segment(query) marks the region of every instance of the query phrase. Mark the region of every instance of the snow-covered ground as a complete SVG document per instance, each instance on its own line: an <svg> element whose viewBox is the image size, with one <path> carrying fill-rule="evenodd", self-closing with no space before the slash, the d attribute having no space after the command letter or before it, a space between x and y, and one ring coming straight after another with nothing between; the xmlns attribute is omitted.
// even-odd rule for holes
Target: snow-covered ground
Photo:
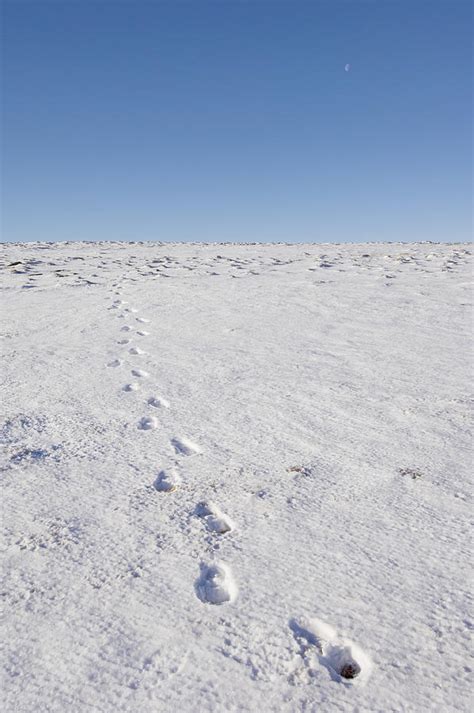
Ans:
<svg viewBox="0 0 474 713"><path fill-rule="evenodd" d="M470 249L464 244L266 245L33 243L3 246L2 341L3 420L2 425L4 647L2 669L3 710L23 712L215 712L469 711L469 506Z"/></svg>

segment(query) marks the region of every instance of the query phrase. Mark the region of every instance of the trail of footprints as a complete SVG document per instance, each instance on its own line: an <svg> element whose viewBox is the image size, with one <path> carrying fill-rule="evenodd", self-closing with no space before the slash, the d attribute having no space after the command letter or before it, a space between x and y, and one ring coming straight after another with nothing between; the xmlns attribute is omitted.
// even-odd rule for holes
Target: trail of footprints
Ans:
<svg viewBox="0 0 474 713"><path fill-rule="evenodd" d="M349 685L364 683L371 674L372 662L365 652L351 641L340 636L332 627L316 618L300 620L292 619L288 625L299 647L304 668L311 671L315 661L329 671L331 678ZM202 603L213 605L221 605L234 602L239 594L231 567L223 561L201 562L199 575L195 582L195 594ZM206 531L216 536L224 536L236 529L233 520L213 502L202 501L197 504L193 515L201 520ZM165 494L176 493L182 482L177 468L170 468L159 472L153 485L156 491ZM173 437L169 443L177 456L187 457L202 453L202 449L197 444L185 437ZM129 373L138 380L124 384L121 391L128 392L140 391L142 380L146 380L150 375L146 370L133 366ZM121 320L138 314L138 309L125 306L129 303L121 299L115 299L109 310L123 310L116 316ZM141 357L148 353L140 347L133 345L131 339L125 337L116 341L121 346L126 348L130 357ZM144 415L138 421L137 430L148 431L158 428L159 423L156 415ZM153 409L170 409L169 401L156 395L148 397L146 404ZM120 332L142 338L149 336L150 332L126 324L120 327ZM110 368L122 367L126 361L116 357L106 365ZM150 324L149 318L135 316L137 324Z"/></svg>
<svg viewBox="0 0 474 713"><path fill-rule="evenodd" d="M231 569L228 564L212 562L207 564L201 564L200 575L195 584L195 591L201 601L211 604L219 604L234 601L237 595L237 589ZM196 506L195 515L202 520L208 532L221 536L234 530L233 521L214 504L202 502ZM162 493L174 493L181 484L181 479L176 469L169 469L160 472L154 484L155 489ZM185 437L173 437L170 442L171 447L177 456L187 457L201 453L202 449L196 443ZM126 306L127 302L120 299L115 299L110 309L114 311L122 310L116 316L121 319L127 319L130 315L138 315L138 309ZM133 344L132 339L125 337L117 340L117 344L127 348L127 353L133 357L140 357L147 354L146 350ZM137 429L141 431L149 431L158 428L159 422L155 415L144 415L138 420ZM161 396L155 395L147 399L147 405L154 410L171 408L169 402ZM128 323L120 327L120 332L143 338L149 336L150 332L140 328L136 329ZM146 370L133 366L130 372L131 376L140 380L146 379L151 375ZM134 392L140 389L140 381L132 381L121 387L124 392ZM124 366L124 359L117 358L107 364L108 367L115 368ZM138 324L149 324L150 320L144 317L136 316L135 319Z"/></svg>

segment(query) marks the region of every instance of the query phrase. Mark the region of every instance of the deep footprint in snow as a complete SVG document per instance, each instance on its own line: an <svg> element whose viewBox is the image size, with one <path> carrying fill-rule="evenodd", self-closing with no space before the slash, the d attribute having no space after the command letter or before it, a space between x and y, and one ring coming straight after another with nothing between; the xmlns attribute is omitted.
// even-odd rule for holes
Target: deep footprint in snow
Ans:
<svg viewBox="0 0 474 713"><path fill-rule="evenodd" d="M181 483L181 479L179 475L175 469L171 469L169 470L164 470L159 473L156 480L154 484L155 489L160 492L168 492L166 493L174 492L178 488Z"/></svg>
<svg viewBox="0 0 474 713"><path fill-rule="evenodd" d="M139 378L147 378L149 375L149 373L143 370L139 369L132 369L131 372L132 375Z"/></svg>
<svg viewBox="0 0 474 713"><path fill-rule="evenodd" d="M140 323L148 323L151 321L147 318L139 317L135 319L137 320L136 321Z"/></svg>
<svg viewBox="0 0 474 713"><path fill-rule="evenodd" d="M339 636L331 626L316 618L311 619L291 620L289 625L297 641L306 649L308 644L313 647L318 657L320 664L327 668L334 680L350 685L356 684L363 685L370 675L373 666L370 657L358 646L350 640Z"/></svg>
<svg viewBox="0 0 474 713"><path fill-rule="evenodd" d="M208 564L201 564L201 574L196 583L196 592L199 599L205 603L220 605L227 602L232 602L236 599L238 592L230 567L223 562Z"/></svg>
<svg viewBox="0 0 474 713"><path fill-rule="evenodd" d="M144 330L136 331L137 335L144 337L145 336L149 336L150 333L149 332Z"/></svg>
<svg viewBox="0 0 474 713"><path fill-rule="evenodd" d="M107 364L107 367L116 368L121 366L122 365L122 361L119 359L115 359Z"/></svg>
<svg viewBox="0 0 474 713"><path fill-rule="evenodd" d="M135 355L142 355L146 354L146 352L138 347L132 347L129 349L129 353Z"/></svg>
<svg viewBox="0 0 474 713"><path fill-rule="evenodd" d="M170 405L169 402L164 399L160 397L153 396L148 399L147 404L155 408L169 408Z"/></svg>
<svg viewBox="0 0 474 713"><path fill-rule="evenodd" d="M139 384L135 382L133 382L131 383L125 384L123 387L123 391L130 392L137 391L139 388Z"/></svg>
<svg viewBox="0 0 474 713"><path fill-rule="evenodd" d="M182 455L190 456L194 454L202 453L202 449L187 438L171 438L171 444L177 454Z"/></svg>
<svg viewBox="0 0 474 713"><path fill-rule="evenodd" d="M121 345L125 345L130 343L130 340L128 339L117 340L117 344Z"/></svg>
<svg viewBox="0 0 474 713"><path fill-rule="evenodd" d="M142 417L138 424L138 428L141 430L152 430L158 428L158 420L153 416L146 416Z"/></svg>
<svg viewBox="0 0 474 713"><path fill-rule="evenodd" d="M128 332L132 331L132 327L126 325L122 327L120 331L127 332Z"/></svg>
<svg viewBox="0 0 474 713"><path fill-rule="evenodd" d="M218 506L211 502L207 502L203 501L198 504L195 511L196 515L204 520L207 528L210 532L214 532L218 534L224 534L233 530L235 526L230 517L229 517L218 508Z"/></svg>

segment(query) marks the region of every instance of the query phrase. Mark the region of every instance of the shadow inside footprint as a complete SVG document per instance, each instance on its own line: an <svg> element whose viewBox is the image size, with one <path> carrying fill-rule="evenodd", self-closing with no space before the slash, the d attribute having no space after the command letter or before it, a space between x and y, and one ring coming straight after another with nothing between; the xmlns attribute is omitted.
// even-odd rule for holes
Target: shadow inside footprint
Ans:
<svg viewBox="0 0 474 713"><path fill-rule="evenodd" d="M213 503L202 501L196 506L194 514L204 520L208 531L217 534L224 534L233 530L235 526L232 520Z"/></svg>
<svg viewBox="0 0 474 713"><path fill-rule="evenodd" d="M145 416L147 417L142 417L138 424L138 429L143 430L155 430L158 426L158 420L154 417Z"/></svg>
<svg viewBox="0 0 474 713"><path fill-rule="evenodd" d="M199 578L196 582L195 587L196 593L199 599L204 603L219 605L228 602L234 601L237 595L237 588L235 583L229 566L222 562L207 565L203 563L200 565L201 573Z"/></svg>
<svg viewBox="0 0 474 713"><path fill-rule="evenodd" d="M301 654L304 659L310 647L314 648L320 664L328 670L332 680L350 685L354 683L363 683L370 675L372 668L372 663L368 655L353 642L337 635L336 631L329 625L317 619L313 618L308 620L298 621L294 619L290 620L289 626L301 648Z"/></svg>
<svg viewBox="0 0 474 713"><path fill-rule="evenodd" d="M107 362L107 367L114 368L120 367L122 365L122 361L120 359L116 359L112 361L108 363Z"/></svg>
<svg viewBox="0 0 474 713"><path fill-rule="evenodd" d="M194 454L198 454L202 453L202 449L197 445L188 439L183 437L183 438L171 438L171 444L174 449L176 454L190 456Z"/></svg>
<svg viewBox="0 0 474 713"><path fill-rule="evenodd" d="M137 383L133 382L124 385L122 390L128 392L136 391L139 389L139 385Z"/></svg>
<svg viewBox="0 0 474 713"><path fill-rule="evenodd" d="M169 470L164 470L159 473L155 481L154 486L157 491L169 493L174 492L178 488L181 483L180 477L176 470L173 469Z"/></svg>
<svg viewBox="0 0 474 713"><path fill-rule="evenodd" d="M149 405L155 408L159 408L161 407L165 408L169 408L169 402L164 399L160 397L150 397L147 402L148 404Z"/></svg>

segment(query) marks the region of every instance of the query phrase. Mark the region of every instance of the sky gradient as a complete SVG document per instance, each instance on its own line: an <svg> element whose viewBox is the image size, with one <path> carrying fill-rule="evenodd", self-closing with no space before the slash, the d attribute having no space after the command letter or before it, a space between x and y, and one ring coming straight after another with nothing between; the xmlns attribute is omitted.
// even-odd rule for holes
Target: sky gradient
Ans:
<svg viewBox="0 0 474 713"><path fill-rule="evenodd" d="M469 0L288 1L276 0L244 2L80 0L42 1L2 1L2 194L2 241L111 240L341 242L378 241L463 241L471 239L472 18Z"/></svg>

